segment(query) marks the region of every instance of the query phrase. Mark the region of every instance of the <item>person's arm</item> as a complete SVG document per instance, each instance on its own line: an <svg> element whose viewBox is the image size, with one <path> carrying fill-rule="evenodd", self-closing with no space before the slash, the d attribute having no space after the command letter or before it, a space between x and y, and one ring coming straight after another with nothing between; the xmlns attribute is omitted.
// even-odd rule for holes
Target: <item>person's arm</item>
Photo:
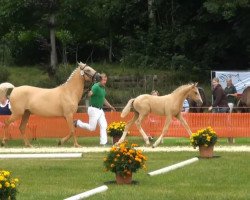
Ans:
<svg viewBox="0 0 250 200"><path fill-rule="evenodd" d="M98 89L96 86L97 85L93 85L91 89L88 93L88 97L92 97L90 96L95 95Z"/></svg>
<svg viewBox="0 0 250 200"><path fill-rule="evenodd" d="M232 96L237 97L237 91L235 87L233 87L233 93L231 94L226 95L228 96Z"/></svg>
<svg viewBox="0 0 250 200"><path fill-rule="evenodd" d="M106 98L104 101L104 105L105 105L111 109L112 111L116 111L116 110L107 100Z"/></svg>

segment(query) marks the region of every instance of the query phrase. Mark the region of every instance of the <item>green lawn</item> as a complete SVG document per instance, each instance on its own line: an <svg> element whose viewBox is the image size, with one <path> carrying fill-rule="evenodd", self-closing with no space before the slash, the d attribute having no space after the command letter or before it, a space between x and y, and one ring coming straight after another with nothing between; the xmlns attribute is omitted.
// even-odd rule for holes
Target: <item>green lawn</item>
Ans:
<svg viewBox="0 0 250 200"><path fill-rule="evenodd" d="M75 159L47 159L37 160L33 159L13 160L10 159L0 160L0 168L11 170L14 176L19 178L21 182L19 189L18 199L21 200L60 200L102 185L107 184L109 188L107 192L96 195L88 199L130 200L159 199L166 200L164 199L177 200L183 199L198 200L202 199L225 200L229 199L231 200L250 199L249 189L250 185L249 179L250 175L249 165L250 153L225 153L219 152L215 154L221 157L210 159L204 159L192 164L163 175L149 177L146 172L142 170L138 173L134 174L133 178L139 184L121 186L105 182L114 181L114 174L107 172L103 172L103 165L102 160L106 153L88 153L83 155L83 158ZM183 152L175 153L145 153L148 157L147 166L149 171L155 170L196 156L199 152Z"/></svg>
<svg viewBox="0 0 250 200"><path fill-rule="evenodd" d="M159 146L188 146L190 145L189 140L188 138L167 138L167 136ZM31 144L35 147L56 147L58 143L59 139L60 138L52 138L50 139L43 139L31 140ZM85 146L98 146L99 144L99 137L79 137L78 140L80 145ZM9 140L7 143L6 147L21 147L23 146L23 142L20 138L19 140ZM236 142L232 145L249 145L250 143L250 138L236 138L235 141ZM140 145L141 146L145 144L142 138L143 137L127 137L127 140L132 143L136 143ZM226 138L219 138L217 145L229 145ZM62 146L68 147L72 147L73 145L73 140L71 139L66 143ZM109 145L113 144L112 143L112 141L110 137L109 139ZM153 144L152 141L151 144Z"/></svg>

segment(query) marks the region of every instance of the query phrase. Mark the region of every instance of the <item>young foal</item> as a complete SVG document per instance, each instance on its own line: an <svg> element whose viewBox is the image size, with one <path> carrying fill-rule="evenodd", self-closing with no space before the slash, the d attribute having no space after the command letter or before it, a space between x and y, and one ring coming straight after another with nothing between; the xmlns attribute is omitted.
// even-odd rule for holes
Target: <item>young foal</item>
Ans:
<svg viewBox="0 0 250 200"><path fill-rule="evenodd" d="M185 128L190 135L192 133L188 125L183 117L182 118L181 112L184 100L188 97L201 104L202 104L202 100L197 87L197 83L191 84L181 86L168 95L162 96L154 96L145 94L137 97L128 101L127 105L126 105L121 114L122 118L126 116L130 111L133 107L134 114L133 118L128 122L126 126L122 136L118 143L119 144L123 142L129 130L133 123L135 123L139 131L142 135L147 145L151 145L148 138L147 135L142 128L141 125L142 120L151 112L158 115L166 116L166 120L161 135L153 145L153 147L158 146L164 135L167 131L170 124L173 116L177 118Z"/></svg>
<svg viewBox="0 0 250 200"><path fill-rule="evenodd" d="M79 147L73 124L73 115L77 110L78 104L82 96L84 88L84 81L92 81L98 76L96 71L87 65L79 62L79 66L73 71L71 75L68 79L64 84L52 89L48 89L26 86L14 87L14 88L10 95L10 101L12 114L5 122L5 133L10 123L22 117L21 123L19 128L24 140L25 146L32 147L25 133L26 126L31 113L32 114L47 117L52 117L54 116L59 117L61 116L65 118L70 130L69 134L58 143L61 144L68 140L73 134L74 138L74 146ZM0 95L6 94L7 91L11 86L5 83L0 85ZM4 132L4 136L2 142L2 146L4 146L6 138Z"/></svg>

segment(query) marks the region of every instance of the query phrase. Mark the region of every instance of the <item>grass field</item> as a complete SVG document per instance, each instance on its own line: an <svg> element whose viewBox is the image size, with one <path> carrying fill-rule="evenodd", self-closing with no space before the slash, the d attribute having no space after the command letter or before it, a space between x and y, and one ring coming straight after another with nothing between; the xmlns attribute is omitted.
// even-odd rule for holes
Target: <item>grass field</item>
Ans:
<svg viewBox="0 0 250 200"><path fill-rule="evenodd" d="M153 177L149 177L146 171L141 170L133 176L133 180L137 181L137 184L120 186L112 183L106 183L114 180L114 174L107 172L103 172L103 158L106 153L88 153L83 155L83 158L77 159L48 159L36 160L32 159L22 160L17 160L6 159L0 161L0 168L11 170L14 176L20 179L19 193L17 199L22 200L59 200L85 191L102 185L107 184L109 188L107 192L96 195L88 199L131 200L158 199L166 200L164 199L177 200L183 199L198 200L202 199L225 200L231 200L250 199L249 189L250 185L249 179L250 175L249 165L250 153L224 153L220 152L216 154L221 157L210 159L204 159L180 169L178 169L169 173ZM181 152L177 153L146 153L148 160L147 162L148 172L154 170L197 156L198 152Z"/></svg>
<svg viewBox="0 0 250 200"><path fill-rule="evenodd" d="M188 146L190 145L189 140L188 138L168 138L166 137L160 145L161 146ZM59 139L60 138L51 138L49 139L43 139L31 140L31 144L35 147L56 147L58 143ZM98 146L99 144L99 137L79 137L78 140L80 145L89 147ZM23 147L23 142L20 138L19 140L9 140L6 145L7 149L9 147ZM249 145L250 143L250 138L236 138L235 141L234 145ZM144 145L144 141L143 141L142 137L127 137L127 140L132 143L136 143L140 145L140 146ZM229 145L226 138L219 138L217 144L218 145ZM73 145L73 140L71 139L66 143L62 146L68 147L72 147ZM109 145L111 145L112 141L110 137L109 138Z"/></svg>

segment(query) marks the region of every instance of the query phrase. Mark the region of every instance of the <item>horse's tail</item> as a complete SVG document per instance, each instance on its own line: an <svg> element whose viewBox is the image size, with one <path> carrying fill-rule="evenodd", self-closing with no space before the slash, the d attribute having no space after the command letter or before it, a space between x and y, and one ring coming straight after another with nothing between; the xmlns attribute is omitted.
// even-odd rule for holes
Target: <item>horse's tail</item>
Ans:
<svg viewBox="0 0 250 200"><path fill-rule="evenodd" d="M133 105L134 99L130 99L127 104L122 111L121 116L121 118L123 118L128 115L128 114L133 106L132 103Z"/></svg>
<svg viewBox="0 0 250 200"><path fill-rule="evenodd" d="M1 98L11 93L11 92L8 91L11 90L15 87L13 84L6 82L1 84L0 85L0 96Z"/></svg>

